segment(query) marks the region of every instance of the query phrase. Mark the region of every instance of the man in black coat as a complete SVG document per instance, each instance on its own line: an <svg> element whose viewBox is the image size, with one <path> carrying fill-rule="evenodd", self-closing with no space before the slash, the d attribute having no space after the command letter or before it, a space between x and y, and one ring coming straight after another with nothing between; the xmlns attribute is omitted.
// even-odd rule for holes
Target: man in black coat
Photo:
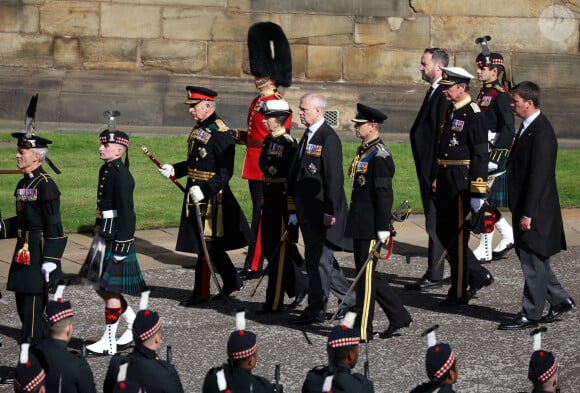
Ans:
<svg viewBox="0 0 580 393"><path fill-rule="evenodd" d="M47 160L48 146L52 141L33 134L13 133L13 137L17 138L18 151L16 155L18 168L25 173L18 183L14 194L16 198L16 216L4 220L0 229L0 238L18 238L8 276L7 290L15 292L16 307L22 326L18 342L23 343L29 340L35 341L43 337L45 324L42 316L47 300L46 291L62 277L61 260L67 241L63 229L60 210L60 192L52 177L44 171L43 162Z"/></svg>
<svg viewBox="0 0 580 393"><path fill-rule="evenodd" d="M364 267L367 272L358 280L356 295L358 314L356 326L360 331L361 340L370 341L373 337L373 323L375 299L389 319L389 326L380 334L380 338L390 338L401 328L409 326L412 318L396 293L383 275L375 271L378 261L374 256L365 268L365 262L379 240L383 245L388 241L390 234L393 197L392 181L395 171L394 162L390 152L384 145L380 137L380 127L387 116L379 110L358 103L356 117L352 120L355 124L355 132L362 142L350 167L350 177L352 184L352 192L346 234L353 239L354 256L357 273Z"/></svg>
<svg viewBox="0 0 580 393"><path fill-rule="evenodd" d="M414 123L410 131L410 140L418 179L425 219L425 228L429 237L428 248L428 265L425 274L415 283L407 284L405 288L411 290L423 290L442 286L444 264L435 266L443 253L444 249L436 233L437 222L436 217L435 194L432 189L432 182L436 175L435 155L437 135L445 113L449 106L449 102L446 97L443 90L439 85L442 75L442 67L447 67L449 60L448 54L444 50L437 48L427 48L422 56L420 68L422 79L430 84L424 100Z"/></svg>
<svg viewBox="0 0 580 393"><path fill-rule="evenodd" d="M195 204L199 205L202 217L203 235L207 245L211 261L216 267L223 280L223 295L228 296L242 287L242 281L226 251L242 248L247 245L252 236L250 229L241 209L229 186L229 181L233 174L235 150L235 141L233 133L215 112L215 98L218 92L202 87L186 86L188 97L184 104L189 105L189 111L192 117L197 123L190 133L188 140L188 159L172 165L164 164L160 170L161 175L168 178L172 176L176 178L188 177L176 247L178 251L198 254L195 270L195 283L191 296L179 303L183 306L189 307L208 302L210 293L210 272L203 252L201 235L196 215Z"/></svg>
<svg viewBox="0 0 580 393"><path fill-rule="evenodd" d="M342 149L340 139L334 130L325 122L326 98L318 94L307 94L300 99L299 112L301 123L308 127L300 142L297 154L291 170L290 188L295 198L296 210L299 226L302 232L305 244L305 263L309 279L308 306L300 316L289 321L294 324L307 324L324 321L329 291L333 291L346 307L354 305L354 296L342 299L350 286L333 254L334 250L352 250L352 240L344 236L347 213L346 197L344 191L344 177L342 165Z"/></svg>
<svg viewBox="0 0 580 393"><path fill-rule="evenodd" d="M536 326L538 322L548 323L557 320L562 314L575 308L575 303L559 282L550 265L550 257L566 248L566 243L555 175L557 152L558 148L556 136L550 123L540 110L540 89L534 82L524 81L512 88L512 104L516 115L524 120L516 136L507 165L510 208L514 225L516 252L520 260L525 279L525 284L521 310L511 322L499 324L499 330L516 330ZM546 300L550 305L549 313L542 315Z"/></svg>

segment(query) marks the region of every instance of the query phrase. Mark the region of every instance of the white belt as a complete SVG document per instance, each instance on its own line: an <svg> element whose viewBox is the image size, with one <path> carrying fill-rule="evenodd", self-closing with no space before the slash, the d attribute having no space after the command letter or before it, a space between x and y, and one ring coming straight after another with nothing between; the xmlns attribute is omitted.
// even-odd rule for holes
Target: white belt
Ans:
<svg viewBox="0 0 580 393"><path fill-rule="evenodd" d="M117 210L108 210L106 211L102 211L101 214L103 219L117 218L118 214Z"/></svg>

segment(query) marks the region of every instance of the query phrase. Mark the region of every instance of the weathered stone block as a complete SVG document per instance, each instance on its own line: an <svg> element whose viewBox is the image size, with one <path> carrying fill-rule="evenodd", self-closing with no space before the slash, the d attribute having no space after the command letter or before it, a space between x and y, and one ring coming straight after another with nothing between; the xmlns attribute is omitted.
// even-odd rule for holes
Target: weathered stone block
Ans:
<svg viewBox="0 0 580 393"><path fill-rule="evenodd" d="M260 10L264 12L289 13L306 13L335 15L380 16L396 16L405 17L409 15L409 11L408 0L394 0L390 1L378 0L346 0L324 1L301 0L285 1L253 0L251 5L254 10Z"/></svg>
<svg viewBox="0 0 580 393"><path fill-rule="evenodd" d="M217 42L209 43L208 50L208 70L212 76L240 76L242 67L243 52L247 51L245 45L241 43Z"/></svg>
<svg viewBox="0 0 580 393"><path fill-rule="evenodd" d="M391 51L381 47L373 47L371 48L344 48L343 55L343 77L345 81L373 83L393 82L396 83L411 83L421 80L418 64L424 50Z"/></svg>
<svg viewBox="0 0 580 393"><path fill-rule="evenodd" d="M516 77L516 82L520 82L524 80L530 80L535 82L542 88L557 88L580 89L580 75L578 71L578 66L580 62L579 56L575 55L559 55L553 54L549 56L542 54L524 53L526 54L515 53L513 57L513 72Z"/></svg>
<svg viewBox="0 0 580 393"><path fill-rule="evenodd" d="M212 27L212 39L216 41L238 41L247 42L247 33L250 26L254 23L250 18L250 14L244 13L245 14L233 13L227 13L223 14L219 14L215 20L215 22Z"/></svg>
<svg viewBox="0 0 580 393"><path fill-rule="evenodd" d="M336 16L320 15L298 14L284 14L279 16L279 23L291 43L317 45L327 45L331 46L350 45L353 43L354 24L354 18L349 16Z"/></svg>
<svg viewBox="0 0 580 393"><path fill-rule="evenodd" d="M305 78L306 71L307 47L306 45L291 45L292 63L292 67L293 77L301 79L301 78Z"/></svg>
<svg viewBox="0 0 580 393"><path fill-rule="evenodd" d="M80 46L79 39L77 38L56 37L54 41L54 63L56 67L61 67L65 69L76 69L80 68L81 62Z"/></svg>
<svg viewBox="0 0 580 393"><path fill-rule="evenodd" d="M160 7L152 6L138 6L123 4L107 4L103 3L101 6L101 37L108 37L131 38L161 38L161 11Z"/></svg>
<svg viewBox="0 0 580 393"><path fill-rule="evenodd" d="M312 45L308 47L307 54L306 76L308 79L328 81L335 81L342 78L342 47L316 46Z"/></svg>
<svg viewBox="0 0 580 393"><path fill-rule="evenodd" d="M99 32L99 3L87 1L83 2L79 1L55 1L53 2L48 2L39 7L40 11L40 31L46 34L76 36L96 36Z"/></svg>
<svg viewBox="0 0 580 393"><path fill-rule="evenodd" d="M122 3L131 3L139 5L146 5L169 6L176 6L199 7L209 7L224 8L228 7L228 0L122 0ZM116 0L112 1L116 3Z"/></svg>
<svg viewBox="0 0 580 393"><path fill-rule="evenodd" d="M551 2L544 0L514 0L510 1L500 0L489 0L481 2L473 2L461 0L431 1L433 0L411 0L410 5L416 14L420 14L438 16L470 16L493 17L501 16L510 17L525 17L536 12L539 8L544 7ZM481 34L486 34L482 30ZM480 25L481 28L486 25Z"/></svg>
<svg viewBox="0 0 580 393"><path fill-rule="evenodd" d="M19 6L12 4L0 4L0 32L29 33L34 33L38 32L39 17L38 8L33 6Z"/></svg>
<svg viewBox="0 0 580 393"><path fill-rule="evenodd" d="M185 40L208 41L212 40L212 33L214 24L221 12L213 9L173 8L163 8L163 34L164 38L178 40Z"/></svg>
<svg viewBox="0 0 580 393"><path fill-rule="evenodd" d="M45 35L35 35L35 36L6 33L1 35L0 45L1 61L3 66L22 66L32 68L41 68L53 66L52 48L53 40L51 36Z"/></svg>
<svg viewBox="0 0 580 393"><path fill-rule="evenodd" d="M206 68L207 60L206 42L200 42L179 41L167 40L148 40L142 43L141 57L143 65L147 67L166 70L177 73L190 73L201 72Z"/></svg>
<svg viewBox="0 0 580 393"><path fill-rule="evenodd" d="M88 69L101 69L124 70L137 70L139 65L137 55L137 40L127 39L119 39L113 38L97 39L93 37L85 37L80 40L80 44L82 56L82 67Z"/></svg>
<svg viewBox="0 0 580 393"><path fill-rule="evenodd" d="M419 16L413 19L392 20L396 18L378 18L374 17L364 18L357 18L355 26L355 33L354 40L356 44L365 45L385 45L391 48L395 48L412 49L429 47L430 29L430 17Z"/></svg>

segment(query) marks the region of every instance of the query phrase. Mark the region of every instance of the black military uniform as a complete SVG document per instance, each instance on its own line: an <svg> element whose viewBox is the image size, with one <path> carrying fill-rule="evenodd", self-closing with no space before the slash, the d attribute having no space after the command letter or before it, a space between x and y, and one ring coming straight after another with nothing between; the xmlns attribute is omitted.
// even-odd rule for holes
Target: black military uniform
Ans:
<svg viewBox="0 0 580 393"><path fill-rule="evenodd" d="M266 292L266 301L262 308L262 312L281 311L283 307L284 293L291 297L304 297L308 289L308 283L306 274L297 264L304 265L296 245L298 238L298 229L296 225L287 225L290 214L295 214L295 207L293 198L288 192L288 183L287 179L293 158L298 148L297 140L288 133L282 124L278 130L273 130L265 137L259 160L259 166L264 174L263 187L262 218L262 248L266 257L269 258L268 271L268 286ZM289 116L291 112L285 100L267 101L262 110L264 116L268 117ZM285 241L281 241L282 235L288 231Z"/></svg>
<svg viewBox="0 0 580 393"><path fill-rule="evenodd" d="M350 176L352 183L351 203L347 223L346 236L353 238L354 257L357 273L361 270L371 250L375 247L378 231L389 231L391 226L391 212L393 200L392 179L395 172L395 166L390 152L378 136L372 140L364 141L358 149L350 168ZM373 336L374 301L376 300L387 316L391 325L390 330L394 331L410 324L411 318L398 296L389 285L385 277L376 272L377 258L373 257L369 262L366 272L358 283L356 296L358 313L357 327L360 328L360 339L369 341ZM366 122L382 123L388 116L373 108L357 103L357 114L353 121L359 127ZM387 338L386 334L381 338Z"/></svg>
<svg viewBox="0 0 580 393"><path fill-rule="evenodd" d="M302 387L302 393L319 393L323 392L342 393L371 393L375 391L373 385L363 374L351 372L354 365L335 361L339 353L355 350L358 354L358 349L360 338L353 326L354 320L356 317L353 312L348 312L342 324L333 327L329 335L327 343L327 350L329 357L329 364L326 366L317 366L308 372Z"/></svg>
<svg viewBox="0 0 580 393"><path fill-rule="evenodd" d="M96 389L92 372L86 360L77 354L69 351L67 347L67 341L50 337L45 337L34 346L32 351L40 362L47 375L46 382L46 388L48 392L92 393L96 393ZM69 301L48 301L44 315L48 325L52 326L67 318L72 318L73 312L71 305Z"/></svg>
<svg viewBox="0 0 580 393"><path fill-rule="evenodd" d="M188 177L186 187L187 191L193 186L199 186L205 198L199 203L204 225L204 235L212 262L216 267L223 280L223 292L227 295L241 288L242 282L233 264L226 251L241 248L247 245L252 236L250 229L241 209L229 186L229 181L233 174L235 147L235 140L226 124L213 112L209 117L196 125L191 132L188 139L188 160L174 164L175 178ZM205 302L209 299L210 281L209 269L205 260L194 206L187 192L184 199L176 247L178 251L198 254L193 292L191 297L181 302L185 307ZM217 93L208 89L187 85L188 99L184 102L189 105L195 105L202 101L213 101Z"/></svg>
<svg viewBox="0 0 580 393"><path fill-rule="evenodd" d="M174 366L170 363L164 360L160 359L155 351L147 347L144 342L156 335L159 331L161 327L160 319L158 313L147 309L138 312L133 325L133 332L136 343L134 350L127 356L118 354L112 357L110 362L104 382L103 389L104 393L112 393L117 383L118 372L121 364L128 363L126 379L136 382L145 391L149 393L182 393L183 389L179 376Z"/></svg>
<svg viewBox="0 0 580 393"><path fill-rule="evenodd" d="M451 285L447 297L441 305L466 304L471 296L484 286L490 285L493 281L491 274L478 263L468 246L469 230L465 223L465 219L470 210L470 198L484 198L487 187L487 166L488 162L487 141L487 131L483 114L467 93L466 98L450 106L442 124L438 142L437 157L438 170L436 188L437 214L437 234L447 250L451 268ZM444 68L444 76L440 84L447 87L462 83L468 84L472 76L461 68ZM470 293L466 292L469 283Z"/></svg>
<svg viewBox="0 0 580 393"><path fill-rule="evenodd" d="M257 336L252 332L245 329L245 311L240 311L236 313L236 329L230 335L227 344L228 362L220 367L216 367L209 370L204 380L202 392L207 393L229 392L244 393L271 393L282 392L282 386L277 384L272 384L265 378L252 374L252 368L256 366L254 361L253 366L249 366L247 361L252 359L256 360L257 344ZM243 368L240 363L245 365Z"/></svg>
<svg viewBox="0 0 580 393"><path fill-rule="evenodd" d="M47 300L47 290L62 277L60 263L67 241L62 226L60 210L60 191L51 176L41 166L24 175L17 185L14 195L16 199L16 216L4 220L0 234L0 238L17 238L15 250L8 277L7 290L15 292L16 307L22 326L19 338L21 344L29 339L36 340L44 336L44 321L42 316ZM28 137L22 133L13 133L13 137L18 138L17 144L19 149L47 148L52 141L33 135ZM49 282L45 282L45 275L42 271L42 265L48 262L55 264L57 268L49 274Z"/></svg>

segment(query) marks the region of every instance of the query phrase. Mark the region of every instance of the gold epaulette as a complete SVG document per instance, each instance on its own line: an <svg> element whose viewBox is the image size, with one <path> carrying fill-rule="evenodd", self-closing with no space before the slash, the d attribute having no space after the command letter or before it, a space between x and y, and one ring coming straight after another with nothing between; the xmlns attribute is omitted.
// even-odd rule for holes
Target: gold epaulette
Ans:
<svg viewBox="0 0 580 393"><path fill-rule="evenodd" d="M502 92L506 92L506 91L502 85L497 85L496 84L495 89L498 91L504 93Z"/></svg>
<svg viewBox="0 0 580 393"><path fill-rule="evenodd" d="M284 136L285 139L290 142L294 142L297 140L294 137L287 133L285 133Z"/></svg>
<svg viewBox="0 0 580 393"><path fill-rule="evenodd" d="M475 112L473 113L477 113L481 112L480 107L476 104L478 103L472 102L471 101L470 105L472 109Z"/></svg>
<svg viewBox="0 0 580 393"><path fill-rule="evenodd" d="M224 132L229 131L229 127L220 119L216 119L215 122L215 123L218 127L218 131L220 132Z"/></svg>
<svg viewBox="0 0 580 393"><path fill-rule="evenodd" d="M284 98L282 94L280 92L276 91L274 94L277 99L279 100L283 100Z"/></svg>
<svg viewBox="0 0 580 393"><path fill-rule="evenodd" d="M487 179L484 180L483 178L479 177L472 181L471 180L470 191L472 193L485 194L487 191L487 185L488 187Z"/></svg>

